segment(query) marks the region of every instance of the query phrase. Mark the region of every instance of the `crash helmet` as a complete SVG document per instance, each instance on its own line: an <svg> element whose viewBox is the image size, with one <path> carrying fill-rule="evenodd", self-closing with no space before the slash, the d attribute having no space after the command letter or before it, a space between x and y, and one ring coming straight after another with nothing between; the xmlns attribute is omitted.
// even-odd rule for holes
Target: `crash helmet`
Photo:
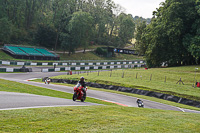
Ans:
<svg viewBox="0 0 200 133"><path fill-rule="evenodd" d="M80 81L84 81L84 79L86 78L82 77L81 76Z"/></svg>

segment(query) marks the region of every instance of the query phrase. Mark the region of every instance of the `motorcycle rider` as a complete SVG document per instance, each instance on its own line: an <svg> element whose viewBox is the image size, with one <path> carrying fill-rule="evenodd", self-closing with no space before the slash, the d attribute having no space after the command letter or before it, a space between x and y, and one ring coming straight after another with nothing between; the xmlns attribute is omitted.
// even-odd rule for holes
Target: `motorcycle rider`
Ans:
<svg viewBox="0 0 200 133"><path fill-rule="evenodd" d="M136 102L138 103L143 100L140 99L138 97Z"/></svg>
<svg viewBox="0 0 200 133"><path fill-rule="evenodd" d="M86 84L84 80L86 79L83 77L81 77L78 83L80 83L82 87L83 95L84 96L86 96Z"/></svg>
<svg viewBox="0 0 200 133"><path fill-rule="evenodd" d="M142 103L144 102L140 99L138 97L136 102L138 103L136 104Z"/></svg>

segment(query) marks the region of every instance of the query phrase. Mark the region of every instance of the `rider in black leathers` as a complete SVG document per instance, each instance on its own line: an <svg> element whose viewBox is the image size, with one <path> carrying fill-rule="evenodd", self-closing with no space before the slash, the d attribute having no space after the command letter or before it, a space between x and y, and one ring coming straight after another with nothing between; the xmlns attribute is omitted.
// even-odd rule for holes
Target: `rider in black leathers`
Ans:
<svg viewBox="0 0 200 133"><path fill-rule="evenodd" d="M79 81L79 82L83 88L82 89L84 97L85 95L86 97L86 84L84 80L86 79L83 77L81 77Z"/></svg>
<svg viewBox="0 0 200 133"><path fill-rule="evenodd" d="M139 103L140 101L143 102L141 99L137 98L137 101L135 102Z"/></svg>
<svg viewBox="0 0 200 133"><path fill-rule="evenodd" d="M137 101L136 101L138 105L139 108L139 103L143 103L143 101L141 99L137 98Z"/></svg>

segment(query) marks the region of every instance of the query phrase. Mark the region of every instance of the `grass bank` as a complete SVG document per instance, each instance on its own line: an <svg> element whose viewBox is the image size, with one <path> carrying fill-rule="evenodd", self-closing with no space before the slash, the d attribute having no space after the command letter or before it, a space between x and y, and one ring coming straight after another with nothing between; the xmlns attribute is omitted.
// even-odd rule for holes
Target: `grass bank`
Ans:
<svg viewBox="0 0 200 133"><path fill-rule="evenodd" d="M135 132L146 133L150 132L159 133L162 131L166 133L196 133L200 131L200 120L200 114L178 112L174 111L169 111L153 109L141 108L124 107L91 98L87 98L87 102L93 102L108 105L110 106L99 106L77 107L67 107L45 108L32 109L14 110L0 111L0 132L9 132L13 133L18 132L71 132L82 132L86 133L101 132L115 132L124 133ZM63 98L71 99L72 95L67 93L62 92L43 88L0 79L0 91L17 92L26 93L49 96Z"/></svg>
<svg viewBox="0 0 200 133"><path fill-rule="evenodd" d="M74 79L79 80L80 76L84 76L85 77L87 82L93 82L105 84L122 86L135 88L152 91L173 95L193 100L200 101L200 88L194 87L196 88L192 87L194 80L200 81L200 70L196 71L196 75L195 72L195 68L200 66L185 66L183 67L159 68L147 69L149 70L141 69L117 70L101 72L91 73L87 74L87 73L79 75L66 75L53 77L51 78L64 79ZM179 84L180 77L184 84Z"/></svg>
<svg viewBox="0 0 200 133"><path fill-rule="evenodd" d="M67 53L58 53L60 56L60 61L71 60L125 60L123 59L130 60L139 60L137 59L143 60L143 57L139 57L134 55L118 54L117 53L115 57L111 57L109 58L96 55L94 52L88 52L82 53L82 52L80 53L76 53L69 56ZM30 60L20 59L16 59L2 51L1 49L0 52L0 59L3 60L9 60L24 61L41 62L53 62L51 61L43 60L45 61L37 60Z"/></svg>
<svg viewBox="0 0 200 133"><path fill-rule="evenodd" d="M122 133L138 132L143 133L158 133L162 132L169 133L198 133L200 130L199 124L200 126L200 114L184 113L180 112L159 110L151 109L135 108L116 106L92 106L90 107L68 107L46 108L34 109L18 110L0 111L0 132L74 132L91 133L98 132L109 133L113 132Z"/></svg>
<svg viewBox="0 0 200 133"><path fill-rule="evenodd" d="M139 59L144 60L143 57L139 56L141 57L139 57L135 55L119 54L115 54L115 57L103 57L96 54L94 53L96 52L88 52L84 53L76 53L69 56L67 53L63 54L64 53L59 54L62 61L63 60L137 60Z"/></svg>

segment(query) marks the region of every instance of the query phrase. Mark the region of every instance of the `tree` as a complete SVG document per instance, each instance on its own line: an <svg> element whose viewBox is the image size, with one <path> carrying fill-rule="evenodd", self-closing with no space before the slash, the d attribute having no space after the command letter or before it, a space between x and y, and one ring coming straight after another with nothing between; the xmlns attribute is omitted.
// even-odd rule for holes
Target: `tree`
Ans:
<svg viewBox="0 0 200 133"><path fill-rule="evenodd" d="M35 35L35 42L39 44L39 45L44 47L53 48L54 45L56 40L56 32L54 28L50 26L46 25L40 24L37 31Z"/></svg>
<svg viewBox="0 0 200 133"><path fill-rule="evenodd" d="M193 25L195 21L199 18L198 14L196 10L197 3L195 3L195 0L181 0L183 1L175 0L166 0L165 2L161 3L161 7L156 10L158 11L154 11L153 14L154 16L150 24L145 28L145 32L144 39L147 46L146 55L146 60L149 67L154 67L159 66L164 62L165 62L169 65L176 66L174 65L188 64L191 59L192 51L193 51L195 56L198 56L194 50L198 47L194 46L198 43L198 38L194 37L196 33L194 31L194 25ZM192 36L195 38L191 41L188 41L190 36ZM196 44L194 45L191 44Z"/></svg>
<svg viewBox="0 0 200 133"><path fill-rule="evenodd" d="M12 25L11 21L10 21L6 18L1 18L0 21L0 41L4 43L9 43L10 41L10 40L12 33Z"/></svg>
<svg viewBox="0 0 200 133"><path fill-rule="evenodd" d="M76 46L83 46L84 50L85 53L85 50L88 45L90 40L90 36L91 36L93 29L92 31L93 26L92 28L93 23L93 19L89 13L80 11L79 12L75 12L72 16L71 20L69 22L68 29L69 27L69 32L72 38L72 44Z"/></svg>
<svg viewBox="0 0 200 133"><path fill-rule="evenodd" d="M118 47L122 47L123 48L127 43L131 43L130 41L134 36L135 28L135 24L131 15L127 15L123 13L119 15L119 19L118 17L120 23L119 24L118 31L118 35L121 41L122 42L118 44Z"/></svg>
<svg viewBox="0 0 200 133"><path fill-rule="evenodd" d="M139 21L136 27L136 31L134 32L136 32L135 36L136 42L136 48L140 55L144 55L147 49L147 44L145 40L146 30L147 23L146 25L146 23L148 22L144 21L141 21L140 23Z"/></svg>
<svg viewBox="0 0 200 133"><path fill-rule="evenodd" d="M85 50L91 40L95 44L101 44L109 46L117 44L116 46L124 47L126 43L130 43L130 40L133 36L131 28L133 28L131 24L132 20L131 21L132 16L124 14L124 19L119 19L119 14L123 11L121 7L117 5L111 0L0 0L0 19L5 19L6 17L5 23L8 23L4 27L2 26L1 28L7 28L7 30L0 34L5 37L1 39L1 41L13 43L26 43L34 45L41 45L47 47L56 49L61 47L61 42L63 40L62 47L67 44L63 42L68 42L67 46L74 44L74 46L68 49L72 52L75 45L77 47L83 47ZM77 36L82 40L75 40ZM124 33L125 29L129 32ZM76 25L71 22L75 21ZM126 28L131 25L130 29ZM82 19L81 21L77 19L76 18ZM56 37L53 36L56 32Z"/></svg>

